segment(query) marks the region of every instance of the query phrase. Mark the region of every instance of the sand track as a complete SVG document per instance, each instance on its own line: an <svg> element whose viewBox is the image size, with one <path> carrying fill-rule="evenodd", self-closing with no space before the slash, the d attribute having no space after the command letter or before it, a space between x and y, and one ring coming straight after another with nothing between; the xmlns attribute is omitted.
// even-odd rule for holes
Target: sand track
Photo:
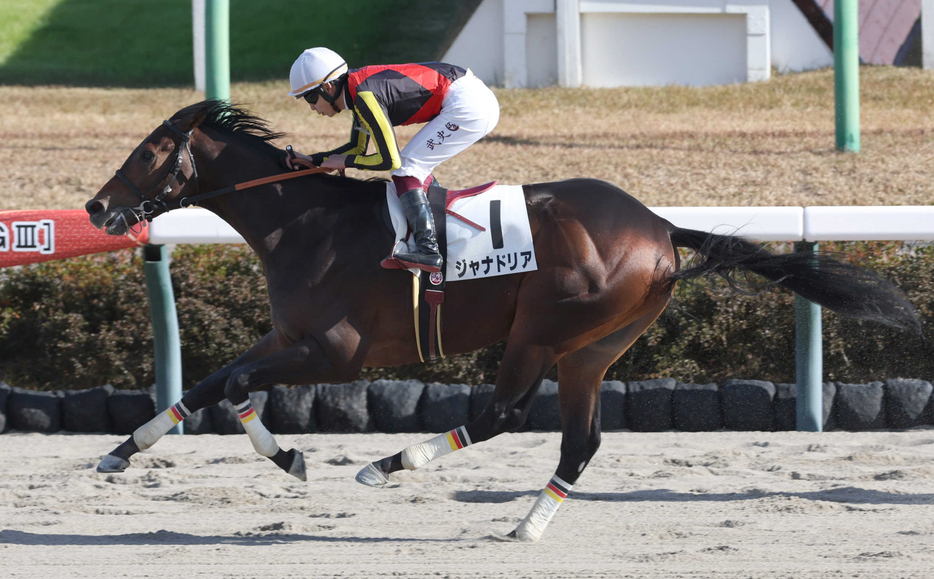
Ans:
<svg viewBox="0 0 934 579"><path fill-rule="evenodd" d="M929 577L934 557L934 429L903 432L844 433L607 433L602 448L538 544L497 543L490 534L508 532L524 516L557 464L559 434L525 433L505 436L445 457L419 471L400 474L387 489L371 489L354 483L353 475L368 462L426 438L424 434L319 435L279 436L281 446L305 449L310 481L299 483L253 453L246 436L170 436L134 459L134 467L122 474L100 475L93 470L99 458L123 438L106 435L50 435L10 433L0 436L0 554L6 578L87 577L375 577L717 577L734 578Z"/></svg>

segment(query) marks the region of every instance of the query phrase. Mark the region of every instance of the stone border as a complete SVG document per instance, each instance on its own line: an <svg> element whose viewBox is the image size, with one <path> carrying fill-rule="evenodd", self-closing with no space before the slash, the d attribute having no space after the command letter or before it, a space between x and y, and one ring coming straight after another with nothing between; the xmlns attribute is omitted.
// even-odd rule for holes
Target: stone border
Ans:
<svg viewBox="0 0 934 579"><path fill-rule="evenodd" d="M415 381L359 380L350 384L323 384L292 387L277 386L250 395L255 409L272 433L442 432L461 426L479 414L492 394L493 385L438 384ZM638 432L681 431L766 431L795 429L795 385L755 380L728 379L721 384L689 384L668 378L627 383L604 381L601 392L601 427L606 431L627 429ZM156 415L154 390L135 391L117 390L108 385L87 390L39 392L15 388L0 382L0 433L12 430L30 432L95 432L127 435ZM934 385L921 379L892 379L861 384L830 382L824 384L824 430L854 431L909 428L934 424ZM230 404L226 402L195 413L184 422L186 434L235 434L244 432ZM534 401L524 430L557 431L561 428L556 382L545 379Z"/></svg>

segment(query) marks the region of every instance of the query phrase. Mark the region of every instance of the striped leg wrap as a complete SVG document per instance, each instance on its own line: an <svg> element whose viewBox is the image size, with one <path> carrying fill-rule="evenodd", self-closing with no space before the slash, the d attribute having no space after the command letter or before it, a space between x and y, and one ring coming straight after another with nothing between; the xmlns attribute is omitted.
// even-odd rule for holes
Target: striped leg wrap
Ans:
<svg viewBox="0 0 934 579"><path fill-rule="evenodd" d="M526 541L537 541L542 535L545 529L570 491L572 486L555 475L541 493L527 516L518 526L515 531L519 539Z"/></svg>
<svg viewBox="0 0 934 579"><path fill-rule="evenodd" d="M149 448L153 445L167 432L191 414L181 401L179 402L137 429L133 434L133 438L135 443L140 450L144 450Z"/></svg>
<svg viewBox="0 0 934 579"><path fill-rule="evenodd" d="M411 446L402 451L401 461L404 468L408 470L414 470L420 468L435 459L454 451L470 445L471 441L466 429L462 426L422 443Z"/></svg>
<svg viewBox="0 0 934 579"><path fill-rule="evenodd" d="M239 418L256 452L261 455L267 457L274 457L280 450L273 436L263 424L261 420L257 420L257 415L248 397L248 399L235 407Z"/></svg>

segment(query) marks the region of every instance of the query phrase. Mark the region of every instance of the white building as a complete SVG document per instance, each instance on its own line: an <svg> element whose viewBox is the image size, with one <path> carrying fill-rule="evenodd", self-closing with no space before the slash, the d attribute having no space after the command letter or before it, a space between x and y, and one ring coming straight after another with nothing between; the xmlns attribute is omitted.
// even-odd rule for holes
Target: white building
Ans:
<svg viewBox="0 0 934 579"><path fill-rule="evenodd" d="M601 87L679 85L699 86L763 80L769 79L772 67L780 72L797 71L832 66L833 53L792 0L483 0L441 60L467 66L487 83L509 87L538 87L552 85Z"/></svg>

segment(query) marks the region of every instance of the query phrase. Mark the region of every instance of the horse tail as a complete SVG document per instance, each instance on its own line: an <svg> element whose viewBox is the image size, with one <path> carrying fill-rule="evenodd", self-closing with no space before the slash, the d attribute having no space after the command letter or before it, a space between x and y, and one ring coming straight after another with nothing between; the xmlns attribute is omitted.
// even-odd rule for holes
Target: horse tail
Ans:
<svg viewBox="0 0 934 579"><path fill-rule="evenodd" d="M736 273L748 271L760 275L774 284L790 289L804 298L845 316L873 321L921 335L921 323L915 309L896 286L870 270L838 261L826 253L797 252L784 254L775 254L760 246L736 236L714 234L672 226L669 233L673 246L689 248L701 256L691 266L671 274L671 284L715 274L724 278L735 291L749 293L737 282Z"/></svg>

